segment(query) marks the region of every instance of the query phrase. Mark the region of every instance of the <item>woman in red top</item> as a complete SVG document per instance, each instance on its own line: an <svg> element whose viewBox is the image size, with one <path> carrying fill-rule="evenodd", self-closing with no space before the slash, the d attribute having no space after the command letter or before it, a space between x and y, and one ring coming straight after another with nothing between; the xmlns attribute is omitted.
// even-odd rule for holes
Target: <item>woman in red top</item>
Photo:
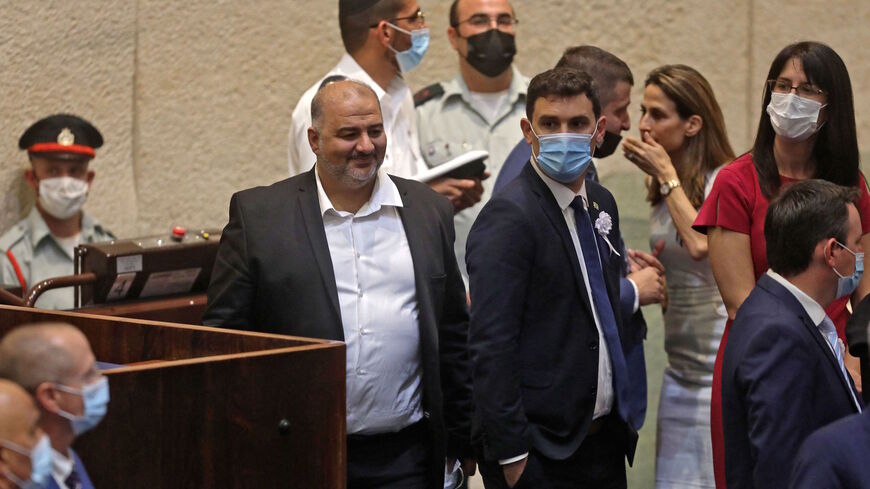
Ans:
<svg viewBox="0 0 870 489"><path fill-rule="evenodd" d="M754 286L756 281L767 269L766 248L763 234L764 218L770 201L783 187L800 180L818 178L842 185L860 187L861 193L858 209L861 215L863 232L862 246L870 249L870 198L860 168L851 84L847 69L840 56L828 46L814 42L800 42L786 47L774 59L767 77L759 126L752 150L721 170L694 223L696 230L707 232L710 262L722 297L731 320ZM729 323L725 330L715 368L711 418L715 470L717 487L725 488L720 389L721 355L727 339ZM834 303L826 310L842 335L847 316L845 298ZM863 277L853 297L859 301L870 289L869 275ZM846 364L860 389L856 360L848 355Z"/></svg>

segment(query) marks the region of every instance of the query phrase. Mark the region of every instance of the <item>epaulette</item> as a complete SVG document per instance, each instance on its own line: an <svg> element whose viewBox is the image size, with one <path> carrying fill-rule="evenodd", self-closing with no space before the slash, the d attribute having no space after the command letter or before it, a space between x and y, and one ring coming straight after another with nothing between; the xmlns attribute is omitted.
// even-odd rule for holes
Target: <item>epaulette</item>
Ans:
<svg viewBox="0 0 870 489"><path fill-rule="evenodd" d="M6 254L5 253L24 238L27 231L25 227L19 222L0 237L0 253Z"/></svg>
<svg viewBox="0 0 870 489"><path fill-rule="evenodd" d="M415 94L413 98L415 107L420 106L431 100L439 98L444 94L444 89L441 83L436 83L422 89Z"/></svg>

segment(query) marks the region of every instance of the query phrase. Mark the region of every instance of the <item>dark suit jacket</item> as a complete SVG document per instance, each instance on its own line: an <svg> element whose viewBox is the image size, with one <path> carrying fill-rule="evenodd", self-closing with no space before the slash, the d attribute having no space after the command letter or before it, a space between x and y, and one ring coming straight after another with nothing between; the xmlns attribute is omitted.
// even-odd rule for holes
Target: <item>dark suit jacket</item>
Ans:
<svg viewBox="0 0 870 489"><path fill-rule="evenodd" d="M870 411L866 410L861 414L856 414L835 422L817 431L806 440L799 452L792 474L790 488L795 489L870 489L870 429Z"/></svg>
<svg viewBox="0 0 870 489"><path fill-rule="evenodd" d="M855 388L844 377L829 346L798 300L785 288L769 276L763 275L740 309L732 325L724 353L722 373L722 393L726 480L728 489L784 487L791 470L793 461L802 442L815 430L857 411L849 391Z"/></svg>
<svg viewBox="0 0 870 489"><path fill-rule="evenodd" d="M265 187L257 187L237 193L231 199L229 221L223 232L208 292L208 305L202 321L206 325L337 340L344 339L333 268L319 205L314 170ZM417 294L423 376L423 408L432 428L433 488L443 477L445 455L456 456L469 455L470 379L467 348L468 315L465 291L453 250L454 233L452 205L422 183L392 177L401 195L404 207L398 208L412 255Z"/></svg>
<svg viewBox="0 0 870 489"><path fill-rule="evenodd" d="M81 489L95 489L82 462L76 453L71 448L70 450L74 464L74 470L79 476L81 483ZM52 475L49 479L46 489L59 489L59 486Z"/></svg>
<svg viewBox="0 0 870 489"><path fill-rule="evenodd" d="M593 415L598 377L599 339L578 259L562 212L551 192L529 164L520 176L484 206L469 235L467 253L472 307L470 333L475 409L473 439L481 446L485 460L498 460L517 456L533 448L549 458L562 460L574 453L584 439ZM609 298L620 329L619 283L622 258L613 253L599 236L598 244ZM614 222L608 238L613 244L619 234L618 213L612 194L598 184L586 182L592 222L605 210ZM626 453L631 461L636 441L636 432L621 422L624 428Z"/></svg>
<svg viewBox="0 0 870 489"><path fill-rule="evenodd" d="M647 380L643 342L646 337L646 322L640 309L634 312L634 303L636 296L635 289L626 277L629 272L627 260L622 270L620 282L620 304L622 316L627 325L627 329L634 332L633 342L630 338L624 338L625 354L628 372L633 382L631 397L625 401L629 404L630 420L633 428L638 431L643 425L647 409ZM498 192L521 174L524 167L530 165L531 151L531 146L522 138L511 152L500 169L495 183L493 193ZM585 180L599 183L595 162L593 162L585 175ZM625 244L621 234L618 237L619 245L613 244L621 250L625 250Z"/></svg>

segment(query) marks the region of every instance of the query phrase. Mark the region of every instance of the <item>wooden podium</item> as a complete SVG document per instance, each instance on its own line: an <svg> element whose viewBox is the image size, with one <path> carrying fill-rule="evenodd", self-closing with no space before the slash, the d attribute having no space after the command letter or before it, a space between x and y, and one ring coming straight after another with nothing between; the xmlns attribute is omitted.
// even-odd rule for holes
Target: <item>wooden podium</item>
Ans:
<svg viewBox="0 0 870 489"><path fill-rule="evenodd" d="M110 382L111 401L106 417L98 427L80 437L74 445L97 488L263 488L342 489L346 487L345 404L345 346L338 342L74 313L0 306L0 336L19 324L59 320L77 326L87 336L98 361L120 365L105 372Z"/></svg>

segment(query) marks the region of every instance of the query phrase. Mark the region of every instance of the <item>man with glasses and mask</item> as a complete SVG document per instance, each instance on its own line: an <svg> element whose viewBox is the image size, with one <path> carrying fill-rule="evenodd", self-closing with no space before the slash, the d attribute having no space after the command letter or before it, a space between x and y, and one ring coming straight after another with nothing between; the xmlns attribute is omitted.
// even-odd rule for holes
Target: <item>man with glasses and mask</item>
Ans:
<svg viewBox="0 0 870 489"><path fill-rule="evenodd" d="M466 239L472 224L491 193L498 173L510 149L522 135L518 122L523 116L528 79L513 66L513 59L516 52L515 35L517 20L513 9L507 0L454 0L450 8L448 38L458 56L459 74L451 80L429 86L415 95L421 154L429 167L437 166L471 150L487 150L490 154L486 164L491 177L482 181L483 195L481 202L457 214L455 220L457 236L455 250L463 275L468 280L464 260Z"/></svg>
<svg viewBox="0 0 870 489"><path fill-rule="evenodd" d="M19 148L28 152L30 164L24 175L28 185L36 194L36 203L29 215L0 237L0 288L21 288L23 293L44 279L73 274L74 269L74 250L77 244L111 240L115 237L82 209L95 175L88 165L95 155L95 150L103 144L102 136L96 128L87 121L74 115L58 114L44 118L30 126L19 139ZM47 290L34 305L46 309L69 309L73 307L73 288Z"/></svg>
<svg viewBox="0 0 870 489"><path fill-rule="evenodd" d="M87 339L76 327L63 323L42 323L21 326L7 334L0 342L0 376L16 382L33 395L40 413L39 424L50 440L51 478L44 487L51 489L93 489L92 484L82 463L71 447L76 437L99 424L106 412L109 400L109 380L98 371L95 358Z"/></svg>
<svg viewBox="0 0 870 489"><path fill-rule="evenodd" d="M0 379L0 489L27 489L44 487L49 482L51 467L51 448L48 438L39 427L39 413L31 397L20 386L8 380Z"/></svg>
<svg viewBox="0 0 870 489"><path fill-rule="evenodd" d="M417 0L339 0L339 27L346 52L337 65L303 94L293 112L289 136L289 167L291 176L303 173L311 169L316 159L308 144L308 130L311 126L309 107L323 79L337 75L361 81L369 85L376 93L383 111L384 127L389 141L383 167L387 173L409 178L427 169L419 150L418 133L414 112L412 94L402 75L418 66L426 53L429 43L429 31ZM428 182L433 189L449 198L457 211L479 202L482 191L480 183L474 180L442 178Z"/></svg>
<svg viewBox="0 0 870 489"><path fill-rule="evenodd" d="M637 439L627 401L631 387L621 341L635 334L620 316L619 283L622 254L618 249L619 221L615 199L603 186L585 180L595 145L606 125L592 80L586 73L570 68L557 68L538 75L530 81L522 130L532 149L531 161L516 180L488 201L470 231L467 255L471 300L471 320L469 330L475 412L472 437L480 456L479 465L487 488L626 488L625 458L632 462Z"/></svg>

